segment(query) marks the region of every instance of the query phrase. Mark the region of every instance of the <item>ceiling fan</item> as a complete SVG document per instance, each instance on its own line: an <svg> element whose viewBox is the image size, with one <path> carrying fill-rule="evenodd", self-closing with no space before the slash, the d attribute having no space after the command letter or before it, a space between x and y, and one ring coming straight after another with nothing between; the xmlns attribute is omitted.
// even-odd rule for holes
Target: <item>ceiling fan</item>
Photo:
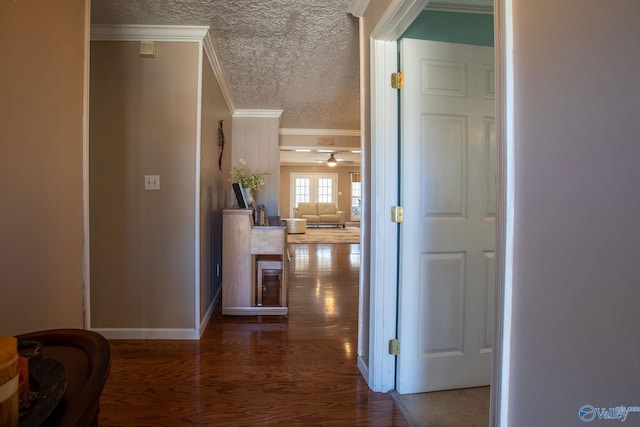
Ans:
<svg viewBox="0 0 640 427"><path fill-rule="evenodd" d="M326 161L327 165L330 167L334 167L338 165L338 163L343 163L345 164L350 163L354 163L353 161L340 158L336 158L335 156L341 152L332 152L334 153L330 153L329 157Z"/></svg>

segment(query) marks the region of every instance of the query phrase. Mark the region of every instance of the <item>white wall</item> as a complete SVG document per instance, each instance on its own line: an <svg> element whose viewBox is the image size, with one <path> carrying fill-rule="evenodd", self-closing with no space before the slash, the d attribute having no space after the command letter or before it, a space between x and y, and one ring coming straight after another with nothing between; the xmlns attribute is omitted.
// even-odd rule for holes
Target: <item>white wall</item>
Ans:
<svg viewBox="0 0 640 427"><path fill-rule="evenodd" d="M514 0L515 124L515 230L509 419L509 426L559 426L582 425L577 412L584 403L599 407L640 406L640 335L637 330L640 319L639 253L640 237L640 45L640 2L633 0L600 1L596 0L543 0L534 2ZM626 425L640 425L640 414L631 414Z"/></svg>

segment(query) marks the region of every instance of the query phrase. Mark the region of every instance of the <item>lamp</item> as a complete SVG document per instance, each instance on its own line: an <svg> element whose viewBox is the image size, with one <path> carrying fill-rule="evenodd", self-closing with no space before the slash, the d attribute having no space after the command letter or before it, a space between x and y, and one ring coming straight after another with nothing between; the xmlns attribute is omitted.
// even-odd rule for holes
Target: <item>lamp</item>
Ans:
<svg viewBox="0 0 640 427"><path fill-rule="evenodd" d="M334 153L331 153L329 158L327 161L328 166L330 167L334 167L337 165L337 161L334 156Z"/></svg>

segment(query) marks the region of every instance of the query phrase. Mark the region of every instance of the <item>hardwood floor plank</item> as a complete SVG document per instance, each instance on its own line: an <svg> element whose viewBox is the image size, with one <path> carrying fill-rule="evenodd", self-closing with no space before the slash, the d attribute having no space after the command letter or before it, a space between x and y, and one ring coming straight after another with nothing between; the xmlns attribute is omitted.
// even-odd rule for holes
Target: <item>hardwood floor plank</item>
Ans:
<svg viewBox="0 0 640 427"><path fill-rule="evenodd" d="M356 367L357 343L359 244L314 245L291 244L289 315L287 319L277 316L252 316L240 317L222 316L219 304L200 341L144 340L112 340L112 368L101 399L100 424L108 426L244 426L267 425L306 426L409 426L390 395L371 391ZM276 295L268 282L265 298Z"/></svg>

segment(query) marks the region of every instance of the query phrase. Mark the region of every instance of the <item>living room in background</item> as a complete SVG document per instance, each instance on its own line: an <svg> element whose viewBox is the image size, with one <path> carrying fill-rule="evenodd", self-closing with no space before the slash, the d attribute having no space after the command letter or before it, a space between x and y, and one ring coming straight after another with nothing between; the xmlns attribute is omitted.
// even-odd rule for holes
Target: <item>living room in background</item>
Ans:
<svg viewBox="0 0 640 427"><path fill-rule="evenodd" d="M315 202L333 203L337 204L338 173L291 173L290 178L290 217L294 216L293 209L298 207L298 203L307 202L317 203Z"/></svg>
<svg viewBox="0 0 640 427"><path fill-rule="evenodd" d="M361 190L361 183L360 172L350 172L351 182L351 198L350 221L360 221L361 215L361 207L362 203Z"/></svg>

